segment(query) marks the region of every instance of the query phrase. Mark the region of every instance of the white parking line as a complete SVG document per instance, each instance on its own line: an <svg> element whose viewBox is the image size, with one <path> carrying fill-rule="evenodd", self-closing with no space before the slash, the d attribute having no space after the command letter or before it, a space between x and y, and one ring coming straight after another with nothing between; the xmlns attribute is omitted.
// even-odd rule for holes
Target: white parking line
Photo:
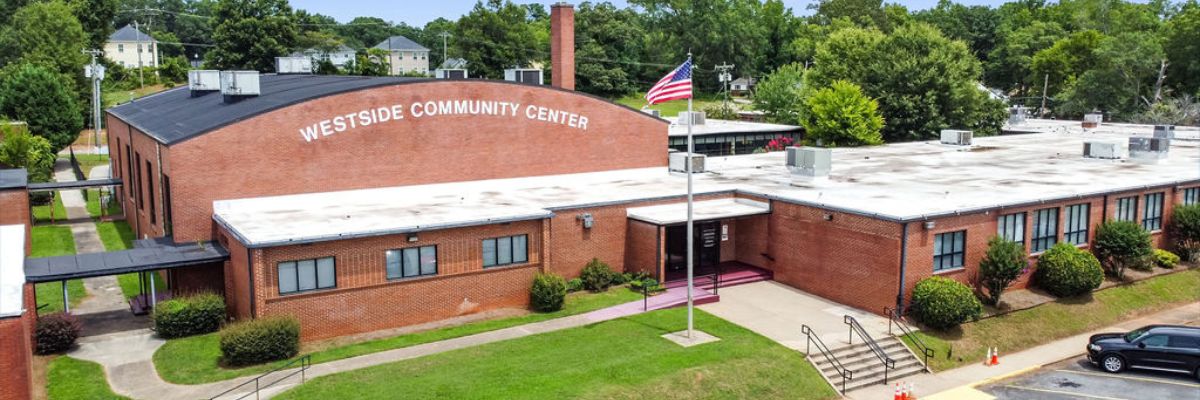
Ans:
<svg viewBox="0 0 1200 400"><path fill-rule="evenodd" d="M1111 378L1115 378L1147 382L1184 386L1187 387L1200 388L1200 384L1196 384L1160 379L1139 377L1096 372L1067 370L1059 369L1054 372L1060 372L1084 375Z"/></svg>
<svg viewBox="0 0 1200 400"><path fill-rule="evenodd" d="M1126 400L1121 398L1098 396L1074 392L1053 390L1047 389L1029 387L1013 385L1005 385L1005 387L1021 390L1055 394L1085 398L1103 400Z"/></svg>

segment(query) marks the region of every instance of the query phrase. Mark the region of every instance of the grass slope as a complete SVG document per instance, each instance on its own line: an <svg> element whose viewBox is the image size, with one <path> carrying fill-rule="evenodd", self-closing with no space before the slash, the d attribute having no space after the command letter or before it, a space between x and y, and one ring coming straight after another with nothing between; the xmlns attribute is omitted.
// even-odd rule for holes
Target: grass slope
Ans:
<svg viewBox="0 0 1200 400"><path fill-rule="evenodd" d="M641 295L624 288L613 288L606 292L598 293L574 293L569 296L563 310L551 313L536 313L515 317L469 323L457 326L397 336L328 348L303 351L312 355L312 363L320 363L388 350L454 338L587 312L641 299ZM153 357L155 366L160 376L168 382L183 384L198 384L263 373L272 369L283 362L234 369L220 367L219 334L210 334L170 340L156 351Z"/></svg>
<svg viewBox="0 0 1200 400"><path fill-rule="evenodd" d="M47 376L47 393L49 399L58 400L72 400L76 399L85 400L123 399L128 398L113 393L106 380L105 372L99 364L64 356L60 356L53 359L49 364Z"/></svg>
<svg viewBox="0 0 1200 400"><path fill-rule="evenodd" d="M92 218L101 218L100 191L95 189L91 189L87 190L86 207L89 214ZM103 211L103 216L112 216L122 214L123 212L117 201L110 199L106 207ZM111 196L110 190L105 192Z"/></svg>
<svg viewBox="0 0 1200 400"><path fill-rule="evenodd" d="M833 391L800 354L745 329L701 311L696 314L697 326L722 340L686 349L659 336L685 327L686 310L677 308L648 313L595 324L453 351L321 377L277 397L281 399L323 399L351 393L358 399L394 398L398 393L408 398L469 399L487 398L530 399L583 398L588 399L671 399L818 399L835 397Z"/></svg>
<svg viewBox="0 0 1200 400"><path fill-rule="evenodd" d="M75 247L72 233L69 227L53 225L44 225L31 227L32 252L29 257L46 257L75 254ZM47 306L38 310L39 314L47 314L63 310L62 293L62 287L60 282L49 282L35 285L35 292L38 303ZM81 280L71 280L66 283L71 306L75 306L87 295Z"/></svg>
<svg viewBox="0 0 1200 400"><path fill-rule="evenodd" d="M67 219L67 214L64 206L62 202L61 196L55 195L51 204L36 206L32 206L33 222L34 224L46 222L63 221Z"/></svg>
<svg viewBox="0 0 1200 400"><path fill-rule="evenodd" d="M90 154L76 153L76 160L80 163L80 168L86 176L91 177L91 172L92 168L102 165L110 165L109 156L102 154Z"/></svg>
<svg viewBox="0 0 1200 400"><path fill-rule="evenodd" d="M1063 338L1094 330L1142 315L1148 314L1200 300L1200 270L1192 270L1153 278L1127 285L1114 287L1094 293L1090 296L1062 299L1033 308L965 324L956 329L948 331L921 331L916 333L922 341L936 352L929 365L936 370L944 370L983 360L987 347L999 347L1002 354L1011 353Z"/></svg>

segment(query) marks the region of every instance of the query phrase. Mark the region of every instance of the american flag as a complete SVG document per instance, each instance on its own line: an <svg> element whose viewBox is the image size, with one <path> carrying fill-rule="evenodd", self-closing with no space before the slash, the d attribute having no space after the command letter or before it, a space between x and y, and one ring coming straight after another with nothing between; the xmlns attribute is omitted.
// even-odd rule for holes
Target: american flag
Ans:
<svg viewBox="0 0 1200 400"><path fill-rule="evenodd" d="M651 105L673 100L692 98L692 61L690 57L687 61L672 71L655 84L646 94L647 102Z"/></svg>

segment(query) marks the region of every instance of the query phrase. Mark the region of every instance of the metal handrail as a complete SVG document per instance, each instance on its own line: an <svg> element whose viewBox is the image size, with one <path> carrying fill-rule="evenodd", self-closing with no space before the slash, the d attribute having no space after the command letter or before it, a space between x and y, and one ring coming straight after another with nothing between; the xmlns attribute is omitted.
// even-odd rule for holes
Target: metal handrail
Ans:
<svg viewBox="0 0 1200 400"><path fill-rule="evenodd" d="M306 380L306 372L311 366L311 355L304 355L270 371L262 374L254 378L209 398L209 400L214 400L244 387L252 383L254 384L254 390L236 398L236 400L244 399L252 395L258 400L260 397L260 391L268 388L282 381L298 374L301 375L301 383L303 384ZM283 376L264 385L262 382L263 378L273 373L290 368L299 362L300 365L299 369Z"/></svg>
<svg viewBox="0 0 1200 400"><path fill-rule="evenodd" d="M903 337L907 337L917 348L921 352L924 359L923 364L926 371L930 372L928 361L934 354L934 350L925 344L914 333L903 320L898 309L893 309L889 307L884 307L885 314L889 319L889 325L888 334L892 336L892 329L893 323L900 328Z"/></svg>
<svg viewBox="0 0 1200 400"><path fill-rule="evenodd" d="M849 343L853 344L853 337L856 332L867 345L870 350L880 359L884 366L884 384L888 384L888 378L889 370L895 369L895 360L889 357L878 344L865 330L858 322L855 318L849 315L844 315L844 323L850 326L849 339Z"/></svg>
<svg viewBox="0 0 1200 400"><path fill-rule="evenodd" d="M802 325L802 332L807 338L806 349L805 353L807 357L811 357L811 345L815 342L819 350L834 367L842 378L842 384L841 393L845 395L846 389L846 382L853 379L853 371L848 369L834 356L832 352L821 340L818 336L814 335L812 329L806 325Z"/></svg>

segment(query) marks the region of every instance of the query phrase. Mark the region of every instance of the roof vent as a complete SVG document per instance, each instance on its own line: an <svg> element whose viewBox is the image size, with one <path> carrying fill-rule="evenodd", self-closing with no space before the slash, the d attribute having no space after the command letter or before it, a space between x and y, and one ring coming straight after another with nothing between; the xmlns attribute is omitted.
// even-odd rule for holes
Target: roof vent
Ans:
<svg viewBox="0 0 1200 400"><path fill-rule="evenodd" d="M1122 148L1121 143L1107 141L1093 140L1083 142L1083 155L1085 158L1108 159L1120 159L1122 156Z"/></svg>
<svg viewBox="0 0 1200 400"><path fill-rule="evenodd" d="M190 93L194 97L221 90L220 71L214 70L190 70L188 73L188 82Z"/></svg>
<svg viewBox="0 0 1200 400"><path fill-rule="evenodd" d="M468 69L444 69L440 68L435 70L435 77L438 79L468 79Z"/></svg>
<svg viewBox="0 0 1200 400"><path fill-rule="evenodd" d="M506 69L504 72L505 80L507 81L523 83L541 85L543 84L543 71L540 69L515 68L511 69Z"/></svg>
<svg viewBox="0 0 1200 400"><path fill-rule="evenodd" d="M702 111L695 111L691 112L680 112L678 115L678 124L682 125L686 125L688 122L688 117L691 116L693 125L705 125L706 121L706 112Z"/></svg>
<svg viewBox="0 0 1200 400"><path fill-rule="evenodd" d="M1028 112L1028 108L1023 106L1013 106L1009 108L1009 112L1008 125L1016 125L1025 124Z"/></svg>
<svg viewBox="0 0 1200 400"><path fill-rule="evenodd" d="M1085 114L1082 122L1082 127L1086 129L1091 129L1099 127L1103 120L1103 114L1099 113L1089 113Z"/></svg>
<svg viewBox="0 0 1200 400"><path fill-rule="evenodd" d="M226 103L236 102L248 97L258 96L260 94L259 73L256 71L220 71L220 89Z"/></svg>
<svg viewBox="0 0 1200 400"><path fill-rule="evenodd" d="M811 179L816 178L827 177L831 171L832 153L831 149L814 147L787 147L786 152L786 165L790 172L795 176Z"/></svg>
<svg viewBox="0 0 1200 400"><path fill-rule="evenodd" d="M643 109L642 111L645 113L657 118L662 116L660 110L654 109Z"/></svg>
<svg viewBox="0 0 1200 400"><path fill-rule="evenodd" d="M1155 137L1130 137L1128 146L1130 158L1142 161L1155 162L1167 158L1170 145L1170 139Z"/></svg>
<svg viewBox="0 0 1200 400"><path fill-rule="evenodd" d="M307 56L291 56L289 57L276 57L276 72L279 74L312 74L313 70L313 66L312 59Z"/></svg>
<svg viewBox="0 0 1200 400"><path fill-rule="evenodd" d="M943 129L940 133L940 142L943 144L963 146L969 146L972 144L973 136L973 132L968 130L961 130Z"/></svg>
<svg viewBox="0 0 1200 400"><path fill-rule="evenodd" d="M671 152L669 155L669 170L672 172L681 172L686 173L687 152ZM705 172L705 166L706 156L702 154L697 154L693 153L691 158L692 160L692 173L701 173Z"/></svg>
<svg viewBox="0 0 1200 400"><path fill-rule="evenodd" d="M1175 138L1175 125L1156 125L1154 128L1153 138L1162 138L1172 140Z"/></svg>

